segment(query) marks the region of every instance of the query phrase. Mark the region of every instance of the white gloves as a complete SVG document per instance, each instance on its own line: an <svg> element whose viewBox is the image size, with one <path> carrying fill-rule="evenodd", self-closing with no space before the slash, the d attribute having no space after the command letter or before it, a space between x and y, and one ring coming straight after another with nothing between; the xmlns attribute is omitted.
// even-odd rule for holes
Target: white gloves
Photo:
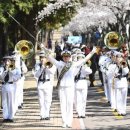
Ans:
<svg viewBox="0 0 130 130"><path fill-rule="evenodd" d="M92 50L93 53L96 53L97 51L97 47L95 45Z"/></svg>
<svg viewBox="0 0 130 130"><path fill-rule="evenodd" d="M42 43L41 45L41 50L45 50L44 51L47 57L51 54L50 50L46 48L45 47Z"/></svg>

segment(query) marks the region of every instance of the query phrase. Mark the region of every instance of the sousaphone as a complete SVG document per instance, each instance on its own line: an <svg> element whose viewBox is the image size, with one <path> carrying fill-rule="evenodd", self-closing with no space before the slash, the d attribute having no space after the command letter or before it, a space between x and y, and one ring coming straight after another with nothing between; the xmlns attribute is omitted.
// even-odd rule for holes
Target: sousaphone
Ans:
<svg viewBox="0 0 130 130"><path fill-rule="evenodd" d="M118 33L113 31L111 32L110 32L105 35L104 42L106 46L110 49L116 49L120 48L122 43L123 43L123 37Z"/></svg>
<svg viewBox="0 0 130 130"><path fill-rule="evenodd" d="M31 57L34 53L34 47L32 43L32 42L25 40L20 40L15 46L15 51L18 51L21 55L23 59L27 59Z"/></svg>

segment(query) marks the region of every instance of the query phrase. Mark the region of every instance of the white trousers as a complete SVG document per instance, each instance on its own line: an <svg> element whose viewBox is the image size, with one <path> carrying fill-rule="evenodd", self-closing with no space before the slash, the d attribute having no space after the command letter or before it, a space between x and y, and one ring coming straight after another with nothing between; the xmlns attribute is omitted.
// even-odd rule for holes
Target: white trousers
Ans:
<svg viewBox="0 0 130 130"><path fill-rule="evenodd" d="M108 86L107 79L106 75L103 73L102 72L103 78L104 87L103 85L104 89L104 92L107 100L110 101L110 91Z"/></svg>
<svg viewBox="0 0 130 130"><path fill-rule="evenodd" d="M85 80L80 80L76 83L75 88L76 86L76 102L77 104L76 105L76 109L79 117L80 116L85 116L86 103L87 99L88 85L86 78Z"/></svg>
<svg viewBox="0 0 130 130"><path fill-rule="evenodd" d="M73 117L73 109L74 95L74 86L70 86L72 87L60 87L59 90L60 104L61 110L61 114L63 123L65 123L67 125L71 126L72 125Z"/></svg>
<svg viewBox="0 0 130 130"><path fill-rule="evenodd" d="M16 84L16 94L15 94L17 98L16 97L15 103L16 101L16 110L19 105L20 107L23 102L23 91L24 81L24 77L23 77L17 81Z"/></svg>
<svg viewBox="0 0 130 130"><path fill-rule="evenodd" d="M73 102L74 100L73 105L73 109L76 110L77 113L76 106L77 102L76 99L77 101L76 96L77 98L76 93L76 88L74 86L74 98Z"/></svg>
<svg viewBox="0 0 130 130"><path fill-rule="evenodd" d="M13 84L4 84L6 85L2 85L2 99L3 113L3 118L6 119L13 119L14 118L15 110L15 85Z"/></svg>
<svg viewBox="0 0 130 130"><path fill-rule="evenodd" d="M116 103L115 90L114 85L112 79L108 79L108 84L110 95L109 95L111 106L112 109L116 109Z"/></svg>
<svg viewBox="0 0 130 130"><path fill-rule="evenodd" d="M111 87L111 107L112 109L116 109L116 95L115 97L116 92L114 88Z"/></svg>
<svg viewBox="0 0 130 130"><path fill-rule="evenodd" d="M40 109L40 116L43 118L49 117L50 115L50 110L52 99L52 95L53 87L50 82L51 81L47 81L45 84L41 82L41 83L38 84L38 94Z"/></svg>
<svg viewBox="0 0 130 130"><path fill-rule="evenodd" d="M85 89L76 89L77 105L76 107L77 109L78 116L85 116L86 103L87 99L87 91L89 90Z"/></svg>
<svg viewBox="0 0 130 130"><path fill-rule="evenodd" d="M128 88L126 87L122 88L116 88L116 102L117 110L119 114L126 114L126 110L127 98L127 94Z"/></svg>

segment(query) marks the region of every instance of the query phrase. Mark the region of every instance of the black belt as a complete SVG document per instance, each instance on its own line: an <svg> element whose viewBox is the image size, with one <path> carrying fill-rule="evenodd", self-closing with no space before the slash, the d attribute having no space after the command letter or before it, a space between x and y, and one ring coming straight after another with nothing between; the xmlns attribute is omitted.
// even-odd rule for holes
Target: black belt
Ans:
<svg viewBox="0 0 130 130"><path fill-rule="evenodd" d="M83 77L79 78L79 80L83 80L87 78L86 77Z"/></svg>
<svg viewBox="0 0 130 130"><path fill-rule="evenodd" d="M118 79L122 78L127 77L127 75L119 76L121 75L114 77L116 78L120 78Z"/></svg>
<svg viewBox="0 0 130 130"><path fill-rule="evenodd" d="M123 77L127 77L127 75L122 75L124 76L120 76Z"/></svg>
<svg viewBox="0 0 130 130"><path fill-rule="evenodd" d="M13 84L13 82L2 82L2 84L8 84L6 83L10 84Z"/></svg>
<svg viewBox="0 0 130 130"><path fill-rule="evenodd" d="M39 82L43 82L50 81L50 79L42 80L40 78Z"/></svg>

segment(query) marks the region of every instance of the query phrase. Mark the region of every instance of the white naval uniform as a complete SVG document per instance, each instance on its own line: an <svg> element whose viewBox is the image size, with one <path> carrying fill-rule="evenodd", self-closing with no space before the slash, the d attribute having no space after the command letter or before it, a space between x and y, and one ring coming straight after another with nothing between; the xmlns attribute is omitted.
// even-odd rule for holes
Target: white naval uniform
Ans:
<svg viewBox="0 0 130 130"><path fill-rule="evenodd" d="M116 102L115 93L115 89L114 85L115 87L114 82L115 73L119 72L118 71L117 65L112 63L109 63L108 68L107 66L108 71L107 69L106 73L108 81L108 84L110 95L109 94L110 98L111 108L114 109L116 109Z"/></svg>
<svg viewBox="0 0 130 130"><path fill-rule="evenodd" d="M2 87L2 98L3 114L3 118L6 119L12 119L14 118L15 110L15 97L16 99L15 94L16 87L14 82L15 82L20 79L21 75L21 71L20 73L19 69L15 69L9 72L9 79L7 83L4 83L4 77L6 76L7 72L6 70L5 72L3 67L3 71L4 72L0 73L0 78L2 81L3 82Z"/></svg>
<svg viewBox="0 0 130 130"><path fill-rule="evenodd" d="M22 61L20 61L20 57L21 57L19 53L16 57L15 64L16 68L17 68L21 71L21 75L22 74L20 79L16 82L16 98L17 96L15 103L16 101L16 111L19 105L20 107L23 103L23 89L25 77L24 74L27 73L28 70L24 62Z"/></svg>
<svg viewBox="0 0 130 130"><path fill-rule="evenodd" d="M121 79L117 78L115 78L115 83L116 97L116 105L117 109L116 107L118 113L121 114L126 114L126 110L127 98L128 86L127 77L124 76L127 75L129 71L128 67L124 67L126 68L122 68L122 75Z"/></svg>
<svg viewBox="0 0 130 130"><path fill-rule="evenodd" d="M86 102L87 100L88 86L88 82L86 78L86 76L92 73L92 70L87 65L83 65L81 69L80 74L79 80L75 83L76 93L76 109L79 117L85 117ZM78 72L80 68L79 66L78 70Z"/></svg>
<svg viewBox="0 0 130 130"><path fill-rule="evenodd" d="M110 93L109 95L109 90L107 82L107 78L106 74L107 68L107 64L110 64L111 60L108 56L104 55L102 55L101 57L100 55L99 62L100 63L98 63L100 67L100 71L102 72L103 80L103 85L104 83L103 88L104 86L104 92L107 100L110 101L110 95L109 97Z"/></svg>
<svg viewBox="0 0 130 130"><path fill-rule="evenodd" d="M73 110L74 94L74 84L75 86L74 78L76 74L75 72L78 66L79 66L83 65L86 61L87 60L91 57L92 54L90 54L82 60L78 61L74 63L73 62L70 68L64 75L60 82L59 89L59 94L60 102L61 112L63 124L70 126L72 125L73 117ZM61 71L65 65L66 65L68 64L62 61L58 61L54 58L50 56L48 56L50 62L51 61L57 68L59 73L59 75Z"/></svg>
<svg viewBox="0 0 130 130"><path fill-rule="evenodd" d="M50 110L52 99L52 93L53 89L52 78L56 71L56 67L54 65L50 68L46 68L40 67L40 63L38 66L38 63L35 67L35 73L34 75L37 79L37 84L38 94L40 109L40 114L41 118L51 117L50 116ZM39 81L38 80L43 70L44 69L45 69L45 74L46 72L45 77L46 81L45 82Z"/></svg>

